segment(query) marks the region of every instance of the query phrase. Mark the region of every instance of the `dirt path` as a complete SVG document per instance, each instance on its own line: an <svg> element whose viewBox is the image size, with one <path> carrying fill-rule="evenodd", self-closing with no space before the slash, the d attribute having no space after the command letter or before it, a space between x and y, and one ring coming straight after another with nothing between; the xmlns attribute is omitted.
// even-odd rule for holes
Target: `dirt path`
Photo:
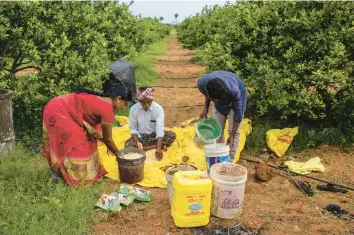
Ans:
<svg viewBox="0 0 354 235"><path fill-rule="evenodd" d="M264 183L257 182L254 178L255 173L254 164L242 161L238 162L249 170L242 215L234 220L224 220L211 216L209 225L203 228L191 229L180 229L175 227L170 212L167 189L152 189L152 202L146 203L135 203L119 213L97 213L97 223L92 226L91 232L96 235L131 234L165 235L182 234L229 234L221 230L235 224L241 223L255 230L268 223L264 228L263 234L279 235L288 234L354 234L354 220L350 221L339 218L326 212L323 208L330 204L337 204L354 214L354 192L350 191L346 194L323 192L315 189L318 182L309 180L316 193L314 197L307 197L294 187L286 174L277 172L271 181ZM204 67L190 63L192 52L182 48L175 38L169 38L167 55L157 57L156 71L160 74L158 86L170 86L177 87L186 86L195 87L198 77L203 71ZM354 152L344 152L337 148L323 147L318 149L307 150L297 155L297 161L305 161L316 156L320 157L326 169L326 173L313 173L312 176L354 187L354 176L351 172L354 168ZM201 107L184 108L167 108L173 106L203 104L203 97L196 88L157 88L157 102L166 107L166 125L170 127L197 115L200 113ZM116 189L116 183L107 191ZM219 228L218 233L215 228Z"/></svg>
<svg viewBox="0 0 354 235"><path fill-rule="evenodd" d="M158 86L163 86L174 87L172 88L162 88L156 87L157 102L161 104L165 109L165 126L172 127L192 117L199 115L201 111L201 107L182 107L176 108L176 106L199 105L203 104L204 99L203 96L196 87L197 80L203 73L205 68L201 65L194 64L190 62L193 56L193 52L189 50L183 49L181 45L174 36L168 39L168 42L167 54L163 56L156 56L157 61L155 69L159 75ZM180 87L186 87L184 88L178 88Z"/></svg>

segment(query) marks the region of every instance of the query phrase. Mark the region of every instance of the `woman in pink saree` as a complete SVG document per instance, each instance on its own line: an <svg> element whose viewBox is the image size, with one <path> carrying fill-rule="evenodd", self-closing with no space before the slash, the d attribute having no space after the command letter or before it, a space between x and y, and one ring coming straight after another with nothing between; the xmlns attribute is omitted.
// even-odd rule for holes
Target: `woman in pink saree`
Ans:
<svg viewBox="0 0 354 235"><path fill-rule="evenodd" d="M123 85L113 85L108 90L103 93L86 90L80 92L67 94L56 97L49 101L45 107L43 113L43 151L42 156L48 160L48 164L52 168L53 172L61 176L69 186L86 182L92 182L99 181L107 172L104 168L100 160L97 148L98 139L102 140L110 152L117 156L121 153L112 139L112 124L114 120L114 110L125 109L127 102L132 101L132 96L129 90Z"/></svg>

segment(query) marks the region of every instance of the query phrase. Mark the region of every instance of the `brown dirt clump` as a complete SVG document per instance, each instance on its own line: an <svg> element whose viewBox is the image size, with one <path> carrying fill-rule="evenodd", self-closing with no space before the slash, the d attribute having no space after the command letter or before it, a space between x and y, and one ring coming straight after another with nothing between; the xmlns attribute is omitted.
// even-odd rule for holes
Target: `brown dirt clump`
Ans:
<svg viewBox="0 0 354 235"><path fill-rule="evenodd" d="M265 162L260 162L255 168L255 175L256 179L262 181L266 182L271 180L271 179L274 175L274 170L267 166Z"/></svg>

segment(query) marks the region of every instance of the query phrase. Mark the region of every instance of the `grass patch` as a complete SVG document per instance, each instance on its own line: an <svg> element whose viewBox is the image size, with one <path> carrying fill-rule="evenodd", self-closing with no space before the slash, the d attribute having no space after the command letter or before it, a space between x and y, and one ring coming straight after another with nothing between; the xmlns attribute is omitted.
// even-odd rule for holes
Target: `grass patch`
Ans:
<svg viewBox="0 0 354 235"><path fill-rule="evenodd" d="M265 122L252 122L252 131L248 137L247 135L245 149L246 147L247 151L252 153L257 154L261 153L264 148L267 148L266 137L266 132L271 129L278 128L279 128L278 125L273 125L275 124L268 121L263 121Z"/></svg>
<svg viewBox="0 0 354 235"><path fill-rule="evenodd" d="M163 55L166 53L167 47L167 38L166 38L162 40L149 46L146 51L142 52L132 59L132 62L134 66L136 82L137 82L137 87L151 85L151 86L155 85L158 77L158 75L155 71L154 68L156 61L154 57L155 56L159 55Z"/></svg>
<svg viewBox="0 0 354 235"><path fill-rule="evenodd" d="M321 145L328 145L341 147L345 148L353 146L354 140L354 127L338 128L327 128L311 127L304 124L297 125L299 128L298 135L294 137L293 141L290 146L287 153L293 153L301 151L308 148L317 147ZM248 152L255 154L260 154L263 149L267 148L266 137L266 131L273 129L280 129L288 127L292 128L296 126L279 121L269 120L255 120L252 124L253 130L247 138L246 143L246 148Z"/></svg>
<svg viewBox="0 0 354 235"><path fill-rule="evenodd" d="M87 188L69 188L62 180L57 184L51 183L51 171L46 162L37 155L20 146L16 146L14 151L0 158L0 234L11 235L56 234L88 234L89 224L91 223L94 213L93 206L105 183L95 184Z"/></svg>
<svg viewBox="0 0 354 235"><path fill-rule="evenodd" d="M173 36L177 36L177 32L176 27L172 27L172 29L170 31L170 35Z"/></svg>
<svg viewBox="0 0 354 235"><path fill-rule="evenodd" d="M135 75L137 88L141 86L154 86L158 78L158 75L154 69L156 61L157 60L153 57L159 55L165 55L167 48L167 38L164 39L151 45L144 51L136 56L137 57L132 58L132 62L134 66ZM127 110L123 110L116 113L116 115L124 116L128 116L130 107L127 107ZM113 126L119 126L118 122L114 122Z"/></svg>
<svg viewBox="0 0 354 235"><path fill-rule="evenodd" d="M316 147L322 145L327 145L336 146L340 147L347 148L352 146L354 142L354 127L350 126L345 128L335 128L331 127L323 128L316 128L310 127L306 125L300 125L298 135L294 139L293 143L290 148L290 151L294 152L298 152L303 150L307 148Z"/></svg>

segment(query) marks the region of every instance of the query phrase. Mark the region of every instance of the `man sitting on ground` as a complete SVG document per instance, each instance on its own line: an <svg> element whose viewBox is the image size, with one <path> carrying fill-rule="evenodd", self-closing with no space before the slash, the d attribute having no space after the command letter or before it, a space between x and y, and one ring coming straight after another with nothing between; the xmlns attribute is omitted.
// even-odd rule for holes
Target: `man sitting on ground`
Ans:
<svg viewBox="0 0 354 235"><path fill-rule="evenodd" d="M163 156L162 149L166 151L167 147L168 147L173 143L176 138L176 134L171 131L164 131L164 111L162 107L157 103L153 101L155 98L154 93L154 89L151 87L140 87L137 92L137 97L139 102L132 106L129 113L129 126L132 137L125 142L125 147L135 147L137 148L142 146L143 150L145 151L156 148L155 156L159 161Z"/></svg>

